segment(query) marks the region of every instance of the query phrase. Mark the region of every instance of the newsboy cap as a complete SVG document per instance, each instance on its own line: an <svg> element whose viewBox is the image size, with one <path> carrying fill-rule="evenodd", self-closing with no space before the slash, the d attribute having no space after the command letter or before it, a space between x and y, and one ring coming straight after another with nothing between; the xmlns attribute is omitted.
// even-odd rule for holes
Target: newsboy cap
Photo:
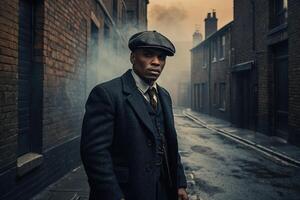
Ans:
<svg viewBox="0 0 300 200"><path fill-rule="evenodd" d="M169 39L158 32L156 31L144 31L135 34L129 39L128 46L131 51L133 51L139 48L151 48L160 49L167 53L165 54L172 57L175 53L175 47Z"/></svg>

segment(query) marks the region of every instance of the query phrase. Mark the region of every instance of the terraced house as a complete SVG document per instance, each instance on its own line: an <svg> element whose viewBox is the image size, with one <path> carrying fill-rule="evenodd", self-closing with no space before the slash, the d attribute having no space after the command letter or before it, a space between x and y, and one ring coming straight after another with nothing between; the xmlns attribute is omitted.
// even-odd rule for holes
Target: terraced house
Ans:
<svg viewBox="0 0 300 200"><path fill-rule="evenodd" d="M296 0L234 0L234 18L233 22L225 26L206 39L198 46L192 49L192 75L193 93L192 97L193 109L202 112L231 121L233 125L261 132L279 139L296 145L300 145L300 88L299 81L300 77L299 68L300 64L299 55L300 39L299 41L300 30L299 26L300 16L298 10L300 2ZM223 39L221 39L215 44L211 41L213 37L221 33L226 28L229 32L228 40L225 36L225 58L229 60L221 67L223 71L217 70L214 63L214 58L222 54L222 47ZM213 77L223 77L223 83L214 85L213 81ZM218 105L217 108L221 108L220 112L224 112L223 115L215 111L214 105ZM203 51L206 43L208 51Z"/></svg>

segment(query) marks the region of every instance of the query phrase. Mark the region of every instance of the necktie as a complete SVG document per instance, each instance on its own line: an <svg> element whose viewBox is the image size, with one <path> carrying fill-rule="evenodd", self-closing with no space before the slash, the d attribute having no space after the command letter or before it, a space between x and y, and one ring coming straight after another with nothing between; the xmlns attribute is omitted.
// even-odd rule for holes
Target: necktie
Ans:
<svg viewBox="0 0 300 200"><path fill-rule="evenodd" d="M150 103L153 109L156 110L157 108L157 101L155 99L156 93L156 89L154 87L150 87L147 91L148 95L149 95Z"/></svg>

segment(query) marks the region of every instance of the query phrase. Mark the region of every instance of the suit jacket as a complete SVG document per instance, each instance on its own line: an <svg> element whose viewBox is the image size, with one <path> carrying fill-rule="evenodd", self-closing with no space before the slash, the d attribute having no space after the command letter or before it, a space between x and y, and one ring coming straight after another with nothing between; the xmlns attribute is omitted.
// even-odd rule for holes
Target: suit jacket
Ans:
<svg viewBox="0 0 300 200"><path fill-rule="evenodd" d="M87 174L90 187L90 200L119 200L126 197L126 200L154 200L155 196L157 177L153 176L155 165L155 127L152 122L148 113L142 96L139 92L129 69L125 74L120 77L98 85L91 91L86 104L86 110L83 122L81 142L81 157ZM183 169L178 152L178 146L170 96L166 90L159 86L158 91L161 104L163 109L166 127L166 131L165 135L168 148L168 161L171 168L171 177L173 185L170 191L171 199L177 200L177 189L180 187L186 187L186 181Z"/></svg>

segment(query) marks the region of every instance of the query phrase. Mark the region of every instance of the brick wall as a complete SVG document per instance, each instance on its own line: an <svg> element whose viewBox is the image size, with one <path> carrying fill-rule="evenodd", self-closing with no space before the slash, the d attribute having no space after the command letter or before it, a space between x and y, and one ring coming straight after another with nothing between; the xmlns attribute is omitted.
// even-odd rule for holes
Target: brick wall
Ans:
<svg viewBox="0 0 300 200"><path fill-rule="evenodd" d="M14 163L15 163L17 154L17 131L18 127L17 114L18 113L17 108L17 82L18 48L18 9L19 9L17 0L4 0L1 2L0 13L1 13L0 18L0 121L1 119L0 128L0 170L2 170Z"/></svg>
<svg viewBox="0 0 300 200"><path fill-rule="evenodd" d="M258 72L258 113L257 117L258 125L258 130L263 133L270 134L269 129L271 121L270 118L270 111L272 107L273 98L270 92L271 88L272 88L271 84L273 71L270 65L269 60L269 55L267 43L267 34L269 30L269 14L268 10L269 6L268 1L264 0L265 1L260 1L256 0L255 3L255 49L257 53L256 56L256 64Z"/></svg>
<svg viewBox="0 0 300 200"><path fill-rule="evenodd" d="M91 81L94 85L100 81L98 76L107 65L103 61L95 64L91 55L94 50L91 45L92 24L98 28L98 42L95 46L99 46L100 54L99 59L103 59L104 53L113 45L107 46L104 42L104 21L107 29L106 36L114 39L117 44L120 52L125 52L125 46L124 37L111 20L106 12L111 10L111 1L106 1L102 4L94 0L85 1L77 0L72 1L64 0L56 0L34 1L34 28L32 28L33 40L32 49L33 47L32 66L33 88L31 96L31 110L35 114L29 117L34 125L30 132L30 140L34 147L30 151L42 154L44 159L39 167L27 175L18 178L17 170L18 146L18 107L19 94L18 79L23 74L19 72L20 57L20 41L27 37L23 34L19 36L19 17L20 13L18 0L2 0L0 11L0 92L0 199L26 199L80 164L79 151L80 133L85 101L88 94L87 82ZM103 9L103 5L108 5L108 9ZM26 1L29 5L32 1Z"/></svg>
<svg viewBox="0 0 300 200"><path fill-rule="evenodd" d="M257 56L261 55L261 51L259 54L254 53L257 51L256 40L262 36L261 34L256 32L257 31L264 30L263 27L258 27L262 24L263 26L266 20L256 13L257 6L255 6L258 1L242 0L234 0L234 23L232 31L232 67L242 67L232 73L231 100L232 105L231 108L231 119L233 124L240 127L256 130L257 128L257 88L259 88L257 81L258 74L257 70L260 69L259 62L257 62ZM266 45L264 40L261 45Z"/></svg>
<svg viewBox="0 0 300 200"><path fill-rule="evenodd" d="M232 23L230 23L205 40L197 46L192 49L191 54L192 63L191 72L191 85L192 105L192 109L218 117L223 119L230 120L230 86L231 54L231 29ZM219 87L221 83L225 83L226 87L225 96L225 109L220 109L219 92ZM224 58L221 58L220 55L221 37L225 35L225 53ZM212 61L212 53L213 45L216 41L216 51L217 53L215 61ZM206 91L203 93L200 88L203 83L206 85ZM202 107L200 109L198 104L202 104ZM216 97L216 102L214 102L214 97ZM217 87L213 87L216 83ZM202 93L204 97L201 98Z"/></svg>
<svg viewBox="0 0 300 200"><path fill-rule="evenodd" d="M46 149L50 147L64 142L80 134L80 124L84 108L85 92L85 83L86 79L85 75L87 67L87 53L88 39L91 21L90 16L90 7L87 1L58 1L60 0L52 1L45 1L43 29L44 27L43 48L44 78L43 121L43 148Z"/></svg>
<svg viewBox="0 0 300 200"><path fill-rule="evenodd" d="M210 88L211 98L210 102L211 108L211 114L216 117L224 119L229 121L230 119L230 90L231 84L230 86L231 70L230 56L231 46L231 28L229 28L216 36L215 38L218 42L218 52L217 54L219 54L219 49L221 37L223 35L225 35L225 54L223 59L221 59L219 55L217 57L217 61L212 63L211 66L211 73ZM226 85L225 109L221 109L219 92L220 88L220 83L225 83ZM215 83L216 85L218 87L215 87Z"/></svg>
<svg viewBox="0 0 300 200"><path fill-rule="evenodd" d="M113 0L102 0L102 1L104 4L108 12L109 12L112 18L113 15Z"/></svg>
<svg viewBox="0 0 300 200"><path fill-rule="evenodd" d="M300 1L298 0L288 0L288 11L289 17L288 21L289 25L288 31L289 39L289 123L291 135L290 141L295 144L300 145L300 85L299 87L300 79L300 37L299 39L300 31L300 11L299 13Z"/></svg>
<svg viewBox="0 0 300 200"><path fill-rule="evenodd" d="M205 101L203 106L201 109L199 108L200 96L200 88L202 83L204 83L208 84L208 60L207 63L204 67L204 61L203 56L204 56L203 52L205 51L208 53L205 55L209 55L209 42L205 42L205 44L203 43L200 45L194 48L191 52L191 58L192 60L191 65L192 63L191 70L191 97L192 109L203 112L208 113L209 108L208 107L208 95L206 95L206 97L207 101Z"/></svg>
<svg viewBox="0 0 300 200"><path fill-rule="evenodd" d="M233 46L234 50L233 64L244 63L242 62L248 61L253 59L253 54L252 45L253 41L252 20L251 1L249 0L234 0L234 22L232 46Z"/></svg>

